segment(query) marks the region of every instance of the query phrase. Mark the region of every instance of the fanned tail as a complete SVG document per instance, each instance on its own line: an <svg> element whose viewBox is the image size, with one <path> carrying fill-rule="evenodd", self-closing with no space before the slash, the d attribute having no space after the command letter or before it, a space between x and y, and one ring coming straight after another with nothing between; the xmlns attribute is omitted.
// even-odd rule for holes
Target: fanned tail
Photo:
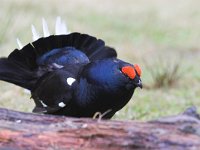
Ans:
<svg viewBox="0 0 200 150"><path fill-rule="evenodd" d="M25 66L21 65L20 64L10 60L6 58L1 58L0 61L0 80L1 80L18 85L18 86L31 90L36 82L37 76L35 73L30 70L28 70Z"/></svg>
<svg viewBox="0 0 200 150"><path fill-rule="evenodd" d="M43 27L44 37L40 39L40 36L33 25L32 26L33 40L37 40L31 43L30 43L23 47L19 39L16 40L21 50L16 49L6 58L0 58L0 79L17 85L30 90L34 88L34 84L36 83L37 79L44 75L38 71L42 64L39 64L39 59L44 57L47 61L45 62L50 62L48 60L50 55L56 55L56 58L52 60L60 59L62 58L61 54L65 53L66 54L69 49L72 50L72 49L77 50L83 52L87 56L89 61L93 61L101 59L116 57L117 55L116 51L112 48L106 46L103 40L94 37L86 34L76 33L76 32L68 34L68 32L64 22L58 16L56 23L55 31L56 35L50 35L46 21L43 18ZM75 52L71 52L71 55L76 55L76 58L81 60L83 55L79 53ZM46 64L45 68L52 64ZM55 49L60 49L56 51ZM58 66L60 64L55 64ZM67 66L67 61L66 64Z"/></svg>
<svg viewBox="0 0 200 150"><path fill-rule="evenodd" d="M90 61L94 61L95 60L109 58L118 56L115 50L113 48L106 46L103 40L95 38L95 37L85 34L75 32L67 35L52 35L48 37L44 38L41 38L34 42L32 44L36 51L37 51L38 57L42 56L42 55L47 53L54 49L68 47L73 47L76 49L81 51L87 55Z"/></svg>
<svg viewBox="0 0 200 150"><path fill-rule="evenodd" d="M57 17L55 25L55 35L48 36L50 35L50 34L47 23L45 19L42 19L43 35L45 37L41 37L41 36L36 30L33 24L31 27L34 42L32 43L33 47L27 46L22 50L29 51L36 51L38 57L43 56L41 55L46 54L49 52L54 49L68 47L72 47L76 49L81 51L87 55L91 62L92 61L106 58L115 57L117 56L116 52L113 48L105 46L105 44L103 40L95 38L95 37L85 34L76 33L76 32L70 34L65 23L61 18L62 17ZM22 48L22 45L19 39L17 39L17 42L20 49Z"/></svg>

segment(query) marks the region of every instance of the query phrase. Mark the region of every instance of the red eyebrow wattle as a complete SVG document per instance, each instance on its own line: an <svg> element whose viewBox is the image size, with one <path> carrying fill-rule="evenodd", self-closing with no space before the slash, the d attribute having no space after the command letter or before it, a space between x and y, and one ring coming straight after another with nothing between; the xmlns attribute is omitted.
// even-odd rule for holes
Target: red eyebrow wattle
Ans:
<svg viewBox="0 0 200 150"><path fill-rule="evenodd" d="M136 75L135 69L131 66L124 66L126 67L122 67L122 72L129 77L129 78L134 79Z"/></svg>
<svg viewBox="0 0 200 150"><path fill-rule="evenodd" d="M134 67L138 75L141 76L142 72L142 71L139 65L137 64L135 64Z"/></svg>

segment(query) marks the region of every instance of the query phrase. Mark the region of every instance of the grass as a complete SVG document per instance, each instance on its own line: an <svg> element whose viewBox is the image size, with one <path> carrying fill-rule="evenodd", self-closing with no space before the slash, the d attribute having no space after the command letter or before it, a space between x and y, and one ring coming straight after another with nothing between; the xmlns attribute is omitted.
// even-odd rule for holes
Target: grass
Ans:
<svg viewBox="0 0 200 150"><path fill-rule="evenodd" d="M145 85L143 86L150 89L155 88L160 88L167 87L169 88L177 84L181 78L183 74L184 73L180 72L182 64L181 59L178 57L176 57L176 60L173 60L173 56L167 58L169 59L165 61L161 61L167 57L161 56L165 58L159 58L158 56L157 60L157 62L155 58L153 65L148 62L144 63L147 65L145 65L147 70L151 75L153 81L152 85Z"/></svg>
<svg viewBox="0 0 200 150"><path fill-rule="evenodd" d="M67 23L70 30L87 33L96 36L105 40L107 44L116 48L118 52L118 57L132 63L139 63L143 70L142 79L144 84L151 87L147 89L137 89L131 101L120 111L115 115L114 119L134 119L145 120L154 119L163 116L180 113L188 107L194 104L200 111L200 96L199 92L200 86L200 74L199 70L200 52L200 47L199 43L200 37L199 23L200 17L200 12L199 8L200 2L197 0L190 1L178 0L171 1L145 0L138 1L134 0L127 0L123 1L119 0L111 1L102 0L101 2L97 0L60 0L56 1L50 0L38 1L40 0L33 1L17 0L9 1L1 0L2 9L0 11L0 56L6 56L17 47L16 40L17 37L25 44L31 41L31 24L34 24L39 31L41 31L41 18L44 17L50 25L50 29L53 30L56 16L61 16ZM17 110L30 112L34 105L30 99L30 95L25 94L23 89L4 82L0 82L0 106ZM179 67L181 78L176 79L174 86L155 88L150 86L155 82L151 75L151 71L157 71L163 64L170 65L172 59L177 60ZM146 62L153 64L150 68L146 68ZM159 56L161 59L159 64ZM174 79L172 71L172 79Z"/></svg>

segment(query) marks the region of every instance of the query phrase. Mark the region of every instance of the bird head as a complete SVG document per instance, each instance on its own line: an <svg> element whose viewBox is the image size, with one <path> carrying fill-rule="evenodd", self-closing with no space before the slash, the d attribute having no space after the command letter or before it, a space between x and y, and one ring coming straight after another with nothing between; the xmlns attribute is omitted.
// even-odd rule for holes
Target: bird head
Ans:
<svg viewBox="0 0 200 150"><path fill-rule="evenodd" d="M117 91L122 89L125 88L128 90L133 90L138 87L142 88L141 73L142 73L141 69L138 64L132 65L130 64L118 59L103 59L105 60L101 60L94 62L93 62L88 66L86 71L86 75L85 75L90 83L94 83L97 85L103 86L105 89L108 88L111 90L117 90Z"/></svg>
<svg viewBox="0 0 200 150"><path fill-rule="evenodd" d="M129 81L126 87L129 89L130 88L134 87L138 87L142 88L142 84L141 77L142 71L139 65L137 64L133 64L135 65L126 65L124 66L120 69L122 73L123 74L127 77Z"/></svg>

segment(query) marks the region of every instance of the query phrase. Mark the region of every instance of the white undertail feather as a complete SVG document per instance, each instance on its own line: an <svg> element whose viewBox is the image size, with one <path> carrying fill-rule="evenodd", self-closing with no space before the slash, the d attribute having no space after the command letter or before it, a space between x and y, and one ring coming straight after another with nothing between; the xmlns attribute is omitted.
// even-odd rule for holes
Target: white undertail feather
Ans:
<svg viewBox="0 0 200 150"><path fill-rule="evenodd" d="M65 22L62 22L62 32L59 34L68 34Z"/></svg>
<svg viewBox="0 0 200 150"><path fill-rule="evenodd" d="M62 17L58 17L56 18L55 31L55 35L69 34L70 33L67 29L67 27L65 23L61 18ZM50 34L46 20L43 17L42 21L43 35L45 37L51 36L50 35ZM35 41L39 39L40 38L42 37L40 35L35 28L33 24L32 26L31 24L32 36L33 41ZM20 49L24 48L23 47L23 46L20 40L17 37L17 43Z"/></svg>
<svg viewBox="0 0 200 150"><path fill-rule="evenodd" d="M47 23L45 19L43 17L42 21L43 33L44 37L46 37L50 36L50 35Z"/></svg>
<svg viewBox="0 0 200 150"><path fill-rule="evenodd" d="M35 41L40 38L40 36L38 32L36 30L33 24L32 26L31 24L32 36L33 41Z"/></svg>
<svg viewBox="0 0 200 150"><path fill-rule="evenodd" d="M56 18L55 30L55 34L58 35L61 33L61 25L62 27L61 18L59 17Z"/></svg>
<svg viewBox="0 0 200 150"><path fill-rule="evenodd" d="M57 17L56 19L55 30L55 34L58 35L64 34L68 34L67 28L65 22L61 20L61 17Z"/></svg>
<svg viewBox="0 0 200 150"><path fill-rule="evenodd" d="M19 47L20 50L21 48L22 50L23 46L20 40L17 38L16 41L17 39L17 43Z"/></svg>

